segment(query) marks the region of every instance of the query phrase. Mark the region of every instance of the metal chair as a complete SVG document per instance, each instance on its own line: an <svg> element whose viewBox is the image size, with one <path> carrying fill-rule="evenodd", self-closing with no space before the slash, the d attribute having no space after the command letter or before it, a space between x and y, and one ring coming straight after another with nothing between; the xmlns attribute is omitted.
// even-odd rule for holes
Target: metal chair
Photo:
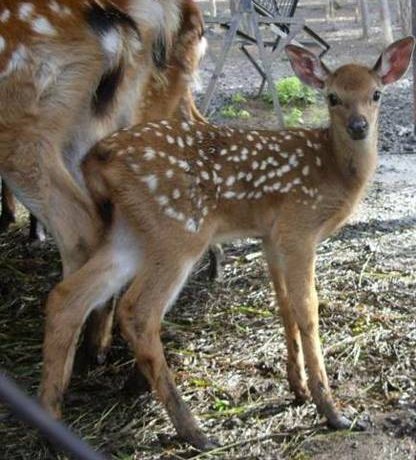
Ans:
<svg viewBox="0 0 416 460"><path fill-rule="evenodd" d="M284 18L293 18L298 4L298 0L252 0L255 10L259 15L270 18L274 18L281 17L284 22ZM283 22L271 25L271 30L276 34L276 38L273 42L265 41L264 46L272 48L272 54L279 47L279 43L289 34L290 29L290 25ZM263 91L266 80L264 71L248 50L248 46L255 44L254 38L245 34L246 43L241 44L240 49L244 53L260 74L262 78L262 82L259 91L259 95ZM330 46L325 40L304 23L302 29L321 49L319 56L321 57L329 50Z"/></svg>
<svg viewBox="0 0 416 460"><path fill-rule="evenodd" d="M202 111L206 114L212 96L231 46L237 38L241 44L240 48L255 67L262 77L262 90L266 81L272 98L279 125L283 127L283 118L279 102L277 97L271 72L271 56L264 50L270 46L275 54L280 53L285 43L289 43L299 32L303 30L313 36L324 49L323 54L330 46L306 26L303 20L294 20L293 16L299 0L230 0L232 15L228 20L223 18L206 19L207 24L211 23L218 24L228 30L224 39L222 51L216 62L216 66L209 83L202 105ZM260 25L269 25L277 37L271 41L263 40L263 35L260 29ZM249 45L257 46L259 54L259 63L255 60L248 50Z"/></svg>

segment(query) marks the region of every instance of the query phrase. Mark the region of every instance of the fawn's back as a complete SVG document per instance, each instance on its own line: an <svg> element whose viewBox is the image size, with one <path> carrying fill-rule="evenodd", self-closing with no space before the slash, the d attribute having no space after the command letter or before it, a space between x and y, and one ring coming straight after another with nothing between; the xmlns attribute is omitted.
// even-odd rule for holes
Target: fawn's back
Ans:
<svg viewBox="0 0 416 460"><path fill-rule="evenodd" d="M339 212L341 221L351 207L351 201L340 185L337 169L332 157L328 130L312 130L298 129L278 131L245 130L212 126L205 123L162 121L120 131L98 145L89 155L84 165L84 172L92 194L98 203L114 203L134 214L136 226L153 219L157 225L169 226L174 231L195 234L208 227L212 237L221 238L237 235L267 236L274 225L282 226L281 230L293 231L293 229L320 232L324 223Z"/></svg>

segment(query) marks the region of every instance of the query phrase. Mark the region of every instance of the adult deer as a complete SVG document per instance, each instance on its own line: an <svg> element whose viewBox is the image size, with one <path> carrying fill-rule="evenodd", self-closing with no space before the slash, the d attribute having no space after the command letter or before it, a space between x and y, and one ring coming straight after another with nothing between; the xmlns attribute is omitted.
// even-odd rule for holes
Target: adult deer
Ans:
<svg viewBox="0 0 416 460"><path fill-rule="evenodd" d="M182 116L192 119L203 119L194 105L191 90L191 85L198 67L199 61L204 51L206 41L203 37L203 22L201 13L194 0L182 0L178 3L179 27L169 38L171 46L162 69L152 69L151 74L143 85L138 87L138 91L143 93L143 97L139 97L138 104L132 121L136 123L174 116ZM11 223L15 222L15 201L13 195L7 186L3 181L2 186L2 208L0 218L0 232L6 230ZM42 239L42 234L36 226L36 219L31 215L30 239ZM65 5L50 1L50 9L57 13L64 11ZM3 12L4 24L12 19L12 12L5 7ZM149 6L141 2L137 2L143 9ZM82 5L78 2L75 6L79 10ZM111 19L111 11L107 19ZM123 2L118 2L120 8Z"/></svg>
<svg viewBox="0 0 416 460"><path fill-rule="evenodd" d="M95 142L118 128L145 120L173 116L179 113L198 118L189 89L205 41L201 13L193 0L101 0L70 0L30 1L0 0L0 175L20 200L51 232L58 245L65 276L80 267L86 260L98 241L101 224L84 186L79 167L80 160ZM107 333L91 332L91 348L107 348L109 343L108 333L111 316L96 313L98 325L92 325L93 331L98 328ZM14 219L14 201L10 190L4 187L3 192L1 225L5 227ZM103 355L102 350L95 350L96 354ZM32 236L35 228L32 218Z"/></svg>
<svg viewBox="0 0 416 460"><path fill-rule="evenodd" d="M190 85L196 72L205 43L203 36L203 23L201 14L199 9L193 0L180 0L177 4L179 18L173 18L180 22L177 30L168 37L172 45L165 62L160 61L164 56L158 56L159 64L163 64L163 68L152 69L151 74L138 89L138 93L142 92L144 97L139 96L135 115L131 121L135 123L181 114L186 117L201 119L201 117L193 104ZM1 17L0 32L4 29L1 23L12 26L16 21L15 13L18 20L32 21L35 27L38 20L46 19L41 14L42 10L36 9L36 2L15 2L16 10L8 8L7 2L0 6ZM0 218L0 232L6 230L10 224L15 221L15 204L13 194L3 181L2 188L2 208ZM53 20L62 16L71 16L70 2L59 2L50 1L50 13L54 13L51 18L47 18L53 25ZM42 239L43 235L36 223L36 219L31 215L30 239ZM103 18L108 21L107 27L116 17L115 11L102 9L101 13ZM153 14L147 3L141 0L130 2L130 6L149 10L149 15ZM80 2L72 2L72 6L77 10L84 9L85 15L89 14L87 5L82 6ZM117 6L126 8L128 3L119 1ZM6 45L4 45L0 51L6 51ZM148 62L142 62L143 66L148 66ZM94 5L94 1L90 1L90 6ZM19 39L17 32L14 38ZM109 36L104 39L108 40Z"/></svg>
<svg viewBox="0 0 416 460"><path fill-rule="evenodd" d="M289 45L286 50L295 73L306 83L325 92L328 102L331 122L328 129L268 131L250 131L210 126L206 124L163 121L120 131L98 144L87 156L83 164L83 171L87 186L105 224L100 246L84 266L59 284L50 294L47 307L41 399L45 407L56 416L60 415L62 395L69 381L77 338L86 316L129 282L130 286L122 298L118 310L122 333L131 345L138 365L164 405L178 433L187 441L201 449L211 446L179 395L166 363L159 335L161 319L176 298L194 265L212 241L232 237L254 236L262 238L285 329L288 351L288 375L290 386L299 399L306 399L310 393L319 411L334 429L349 428L353 424L336 409L328 382L318 334L318 301L314 283L316 245L341 227L356 206L375 170L377 158L377 125L381 94L384 86L398 80L408 68L414 45L413 36L393 43L384 51L373 68L353 64L345 65L331 73L316 56L301 47ZM307 382L304 362L310 376Z"/></svg>

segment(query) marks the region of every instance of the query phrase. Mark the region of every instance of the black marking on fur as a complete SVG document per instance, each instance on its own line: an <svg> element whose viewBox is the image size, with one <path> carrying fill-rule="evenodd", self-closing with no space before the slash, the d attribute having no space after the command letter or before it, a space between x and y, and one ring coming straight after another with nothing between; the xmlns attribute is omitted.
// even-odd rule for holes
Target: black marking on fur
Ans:
<svg viewBox="0 0 416 460"><path fill-rule="evenodd" d="M101 38L107 33L113 29L119 32L120 27L132 30L140 38L140 33L136 23L132 17L110 4L102 6L94 2L88 6L85 12L86 19L93 32ZM113 68L107 70L102 76L91 102L94 115L101 117L105 116L109 108L115 97L118 88L122 80L124 70L122 62L118 62Z"/></svg>
<svg viewBox="0 0 416 460"><path fill-rule="evenodd" d="M165 40L161 36L157 36L159 37L153 42L152 49L152 55L153 61L155 65L158 69L163 70L167 67L167 53Z"/></svg>
<svg viewBox="0 0 416 460"><path fill-rule="evenodd" d="M89 5L86 11L86 19L91 28L96 34L101 36L108 32L110 29L115 28L120 25L132 29L138 36L140 39L140 32L135 21L131 16L120 10L112 5L107 5L104 7L95 2Z"/></svg>
<svg viewBox="0 0 416 460"><path fill-rule="evenodd" d="M113 216L113 206L110 200L107 200L103 201L99 202L101 203L97 203L97 208L101 218L106 226L110 226L112 224Z"/></svg>
<svg viewBox="0 0 416 460"><path fill-rule="evenodd" d="M94 114L99 117L105 115L109 107L113 101L115 97L115 95L120 83L121 83L124 72L124 68L122 64L119 64L117 67L110 70L103 75L96 90L92 100L92 109Z"/></svg>

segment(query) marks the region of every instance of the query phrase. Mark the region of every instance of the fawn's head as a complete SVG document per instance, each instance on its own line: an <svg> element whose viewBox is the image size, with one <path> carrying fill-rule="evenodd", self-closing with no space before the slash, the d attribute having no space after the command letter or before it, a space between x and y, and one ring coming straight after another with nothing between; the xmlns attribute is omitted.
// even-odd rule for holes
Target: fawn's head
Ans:
<svg viewBox="0 0 416 460"><path fill-rule="evenodd" d="M406 72L409 66L415 42L414 38L410 36L397 41L386 48L377 61L373 68L356 64L347 64L332 72L323 64L321 60L308 50L294 45L287 45L286 51L290 60L293 70L304 83L323 91L327 98L333 133L339 138L348 142L375 138L380 101L383 87L400 79Z"/></svg>

